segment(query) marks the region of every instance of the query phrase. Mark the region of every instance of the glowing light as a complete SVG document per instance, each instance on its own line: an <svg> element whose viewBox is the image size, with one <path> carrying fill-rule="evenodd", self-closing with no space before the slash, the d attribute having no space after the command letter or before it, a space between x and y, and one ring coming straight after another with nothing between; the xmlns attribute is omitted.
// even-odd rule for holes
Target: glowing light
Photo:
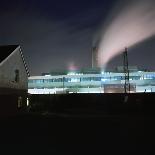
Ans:
<svg viewBox="0 0 155 155"><path fill-rule="evenodd" d="M80 73L70 72L66 75L83 75L83 73Z"/></svg>
<svg viewBox="0 0 155 155"><path fill-rule="evenodd" d="M29 98L27 98L27 106L29 106Z"/></svg>
<svg viewBox="0 0 155 155"><path fill-rule="evenodd" d="M66 75L76 75L76 73L72 72L70 72Z"/></svg>
<svg viewBox="0 0 155 155"><path fill-rule="evenodd" d="M70 62L68 68L70 71L74 71L78 69L77 68L73 62Z"/></svg>
<svg viewBox="0 0 155 155"><path fill-rule="evenodd" d="M138 0L134 1L130 0L132 1L125 1L125 3L122 2L123 4L113 12L112 11L113 18L109 19L110 20L106 22L106 27L104 27L104 31L103 31L99 47L98 56L98 63L100 67L104 66L114 57L119 54L123 52L125 47L131 47L155 35L155 11L154 7L155 5L155 1L153 0Z"/></svg>
<svg viewBox="0 0 155 155"><path fill-rule="evenodd" d="M104 78L101 79L102 82L106 82L108 80Z"/></svg>

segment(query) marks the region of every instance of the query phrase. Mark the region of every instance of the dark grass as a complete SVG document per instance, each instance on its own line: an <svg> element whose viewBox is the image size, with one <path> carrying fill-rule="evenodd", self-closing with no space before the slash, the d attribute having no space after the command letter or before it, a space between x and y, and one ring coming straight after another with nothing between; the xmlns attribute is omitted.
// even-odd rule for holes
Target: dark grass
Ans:
<svg viewBox="0 0 155 155"><path fill-rule="evenodd" d="M154 117L140 116L108 116L100 118L68 118L48 116L32 115L21 115L13 118L9 118L1 123L1 145L2 149L6 148L5 151L9 153L11 150L15 153L19 151L23 153L38 153L70 154L91 154L89 153L98 154L134 154L132 153L141 154L148 154L154 151L154 140L155 136L154 131L154 125L155 119Z"/></svg>
<svg viewBox="0 0 155 155"><path fill-rule="evenodd" d="M55 104L55 110L49 109L47 114L47 109L44 111L38 111L27 113L21 113L17 115L10 117L1 119L0 138L1 143L0 146L1 147L0 151L9 154L52 154L56 155L71 154L115 154L154 154L155 142L155 126L154 104L152 100L147 100L147 97L142 96L144 99L138 97L138 109L136 103L132 102L133 106L128 105L128 103L124 106L121 99L119 103L115 102L115 106L112 107L113 103L109 102L110 106L106 107L108 112L102 110L99 100L99 98L95 105L97 109L89 111L87 108L89 106L85 103L85 108L81 108L82 102L79 103L80 106L76 106L78 100L72 102L68 100L68 104L59 110L59 106L66 103L67 97L62 103L61 97L56 100L59 100L57 107ZM95 100L93 96L90 101L90 97L88 101L92 103L92 107L90 109L94 106ZM115 100L119 98L114 95L112 100ZM114 109L120 110L118 113L114 112ZM70 99L77 99L75 96ZM107 97L104 107L106 104L108 99ZM50 108L46 104L46 108ZM139 100L144 101L139 103ZM152 95L151 97L153 100L154 98ZM121 111L126 110L125 113ZM100 99L104 99L103 97ZM135 108L134 110L131 108Z"/></svg>

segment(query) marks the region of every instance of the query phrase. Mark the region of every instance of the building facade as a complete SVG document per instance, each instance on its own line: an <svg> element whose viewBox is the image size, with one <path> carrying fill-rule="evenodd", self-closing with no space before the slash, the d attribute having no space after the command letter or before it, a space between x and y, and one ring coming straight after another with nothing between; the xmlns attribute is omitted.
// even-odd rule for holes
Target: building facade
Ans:
<svg viewBox="0 0 155 155"><path fill-rule="evenodd" d="M69 72L68 74L64 75L61 74L59 75L45 74L41 76L37 76L29 77L28 86L28 92L31 94L50 94L71 93L124 93L125 76L124 73L118 72L105 72L101 71L91 72L83 72L77 71L79 72ZM155 72L135 71L130 72L130 91L131 93L150 92L155 92Z"/></svg>
<svg viewBox="0 0 155 155"><path fill-rule="evenodd" d="M23 54L20 46L16 45L9 45L7 46L0 46L0 51L1 53L0 58L1 56L0 63L0 89L1 89L0 93L2 94L6 93L6 94L10 93L14 93L17 91L23 92L27 92L28 86L27 82L28 80L28 71Z"/></svg>
<svg viewBox="0 0 155 155"><path fill-rule="evenodd" d="M0 46L0 95L1 101L0 112L0 116L3 112L4 114L8 112L10 114L14 111L15 114L16 112L16 110L21 107L26 105L27 101L28 83L28 78L29 74L28 70L22 51L21 47L18 45L8 45L4 46Z"/></svg>

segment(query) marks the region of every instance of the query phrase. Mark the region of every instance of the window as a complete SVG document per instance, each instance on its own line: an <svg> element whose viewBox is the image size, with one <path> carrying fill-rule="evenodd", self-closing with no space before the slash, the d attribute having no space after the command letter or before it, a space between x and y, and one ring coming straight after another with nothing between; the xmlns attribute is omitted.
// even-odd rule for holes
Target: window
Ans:
<svg viewBox="0 0 155 155"><path fill-rule="evenodd" d="M29 80L29 83L34 83L34 80Z"/></svg>
<svg viewBox="0 0 155 155"><path fill-rule="evenodd" d="M91 78L89 77L84 77L86 78L81 78L81 80L82 82L91 81Z"/></svg>
<svg viewBox="0 0 155 155"><path fill-rule="evenodd" d="M53 83L53 79L49 79L50 84L52 81Z"/></svg>
<svg viewBox="0 0 155 155"><path fill-rule="evenodd" d="M39 79L38 79L34 81L36 82L35 83L39 84L43 83L43 80Z"/></svg>
<svg viewBox="0 0 155 155"><path fill-rule="evenodd" d="M109 79L113 81L122 80L121 76L114 76Z"/></svg>
<svg viewBox="0 0 155 155"><path fill-rule="evenodd" d="M80 78L71 78L71 82L80 82Z"/></svg>
<svg viewBox="0 0 155 155"><path fill-rule="evenodd" d="M111 77L102 77L101 80L103 82L110 81L111 79Z"/></svg>
<svg viewBox="0 0 155 155"><path fill-rule="evenodd" d="M80 78L65 78L65 82L80 82Z"/></svg>
<svg viewBox="0 0 155 155"><path fill-rule="evenodd" d="M129 77L133 80L140 80L140 76L131 76Z"/></svg>
<svg viewBox="0 0 155 155"><path fill-rule="evenodd" d="M91 81L101 81L101 77L93 77L92 76Z"/></svg>
<svg viewBox="0 0 155 155"><path fill-rule="evenodd" d="M155 75L153 74L146 74L148 75L144 75L144 79L148 80L147 79L149 80L150 78L150 80L155 79Z"/></svg>
<svg viewBox="0 0 155 155"><path fill-rule="evenodd" d="M58 79L53 79L53 82L62 82L62 78L56 78Z"/></svg>
<svg viewBox="0 0 155 155"><path fill-rule="evenodd" d="M19 80L19 70L17 68L15 71L15 82L17 82L18 84Z"/></svg>
<svg viewBox="0 0 155 155"><path fill-rule="evenodd" d="M44 79L44 83L49 83L49 79Z"/></svg>

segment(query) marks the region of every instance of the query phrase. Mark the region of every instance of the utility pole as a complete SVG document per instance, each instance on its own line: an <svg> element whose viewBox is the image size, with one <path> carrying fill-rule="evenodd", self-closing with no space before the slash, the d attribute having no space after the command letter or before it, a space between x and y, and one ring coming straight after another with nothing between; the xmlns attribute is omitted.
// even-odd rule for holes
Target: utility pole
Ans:
<svg viewBox="0 0 155 155"><path fill-rule="evenodd" d="M128 60L128 50L126 47L125 50L123 54L123 62L124 70L125 80L124 89L124 93L130 93L130 87L129 74Z"/></svg>

